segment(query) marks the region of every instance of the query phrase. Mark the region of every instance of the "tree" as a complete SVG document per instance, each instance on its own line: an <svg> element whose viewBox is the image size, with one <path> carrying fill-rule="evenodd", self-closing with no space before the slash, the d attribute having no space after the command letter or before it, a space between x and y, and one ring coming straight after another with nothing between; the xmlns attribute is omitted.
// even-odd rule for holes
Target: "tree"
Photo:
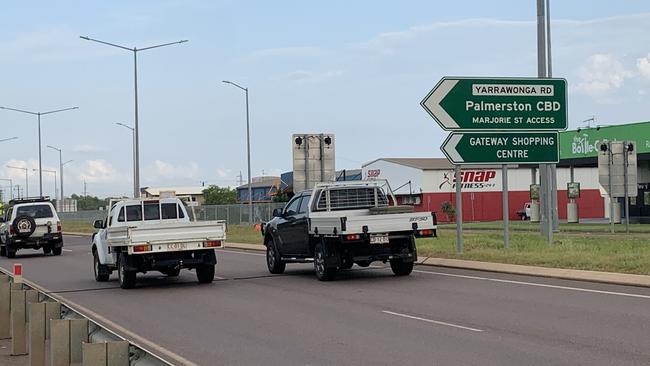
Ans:
<svg viewBox="0 0 650 366"><path fill-rule="evenodd" d="M237 194L236 190L228 187L221 187L214 185L210 185L209 187L203 190L204 202L207 205L216 205L233 204L237 203Z"/></svg>
<svg viewBox="0 0 650 366"><path fill-rule="evenodd" d="M88 210L97 210L101 207L107 207L109 199L101 199L95 196L81 196L76 194L72 194L70 198L77 201L77 208L79 211Z"/></svg>

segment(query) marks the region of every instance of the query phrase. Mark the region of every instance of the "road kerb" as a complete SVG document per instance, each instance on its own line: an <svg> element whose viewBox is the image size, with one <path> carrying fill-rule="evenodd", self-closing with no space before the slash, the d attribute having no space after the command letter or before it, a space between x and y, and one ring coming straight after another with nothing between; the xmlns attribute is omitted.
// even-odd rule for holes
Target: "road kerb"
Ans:
<svg viewBox="0 0 650 366"><path fill-rule="evenodd" d="M563 279L604 283L633 286L650 287L650 276L633 274L594 271L570 269L554 268L498 263L451 259L424 257L419 257L417 264L433 266L494 272ZM266 247L260 244L248 244L227 242L224 248L264 251Z"/></svg>

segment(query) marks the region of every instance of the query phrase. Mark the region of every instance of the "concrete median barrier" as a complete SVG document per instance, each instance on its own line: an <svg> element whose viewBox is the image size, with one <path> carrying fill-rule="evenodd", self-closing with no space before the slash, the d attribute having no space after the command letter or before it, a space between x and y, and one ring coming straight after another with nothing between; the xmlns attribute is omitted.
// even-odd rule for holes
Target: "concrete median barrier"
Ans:
<svg viewBox="0 0 650 366"><path fill-rule="evenodd" d="M117 341L113 342L91 343L83 343L83 366L129 366L129 343L125 341Z"/></svg>
<svg viewBox="0 0 650 366"><path fill-rule="evenodd" d="M28 334L29 332L29 366L45 366L45 345L46 323L46 303L31 303L29 306L29 316L30 320Z"/></svg>
<svg viewBox="0 0 650 366"><path fill-rule="evenodd" d="M82 344L88 342L88 319L54 319L50 321L51 330L50 349L50 361L52 366L68 366L72 364L77 364L82 362Z"/></svg>
<svg viewBox="0 0 650 366"><path fill-rule="evenodd" d="M0 281L0 339L7 339L11 338L10 321L10 306L11 286L10 282Z"/></svg>
<svg viewBox="0 0 650 366"><path fill-rule="evenodd" d="M11 290L11 324L12 346L11 354L15 356L18 355L27 355L26 328L26 318L27 318L25 305L26 297L26 291L22 290Z"/></svg>

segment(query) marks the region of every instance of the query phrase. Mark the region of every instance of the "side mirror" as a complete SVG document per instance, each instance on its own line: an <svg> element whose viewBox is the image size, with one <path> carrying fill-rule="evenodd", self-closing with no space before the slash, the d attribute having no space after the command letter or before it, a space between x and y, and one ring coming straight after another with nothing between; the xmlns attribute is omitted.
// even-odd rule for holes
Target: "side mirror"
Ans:
<svg viewBox="0 0 650 366"><path fill-rule="evenodd" d="M99 229L103 228L103 221L101 220L95 220L93 226L95 229Z"/></svg>
<svg viewBox="0 0 650 366"><path fill-rule="evenodd" d="M274 209L272 213L273 217L282 217L282 215L283 209L281 208L278 208Z"/></svg>

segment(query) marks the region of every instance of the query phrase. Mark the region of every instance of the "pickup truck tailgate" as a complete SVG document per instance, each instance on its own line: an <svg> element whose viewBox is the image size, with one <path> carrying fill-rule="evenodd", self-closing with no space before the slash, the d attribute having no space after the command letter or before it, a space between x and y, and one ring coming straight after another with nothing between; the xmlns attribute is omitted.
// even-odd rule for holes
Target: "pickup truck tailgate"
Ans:
<svg viewBox="0 0 650 366"><path fill-rule="evenodd" d="M311 234L331 235L352 234L359 234L363 233L363 227L367 225L368 233L408 232L414 230L414 224L417 224L417 230L437 229L433 214L428 212L420 212L418 213L384 214L380 215L356 215L336 217L312 217L309 230Z"/></svg>
<svg viewBox="0 0 650 366"><path fill-rule="evenodd" d="M145 225L137 227L121 227L109 228L107 231L107 241L109 246L131 246L147 244L153 245L160 244L189 243L201 243L207 241L222 241L226 239L225 228L225 223L222 221L204 221L200 222L192 222L172 223Z"/></svg>

